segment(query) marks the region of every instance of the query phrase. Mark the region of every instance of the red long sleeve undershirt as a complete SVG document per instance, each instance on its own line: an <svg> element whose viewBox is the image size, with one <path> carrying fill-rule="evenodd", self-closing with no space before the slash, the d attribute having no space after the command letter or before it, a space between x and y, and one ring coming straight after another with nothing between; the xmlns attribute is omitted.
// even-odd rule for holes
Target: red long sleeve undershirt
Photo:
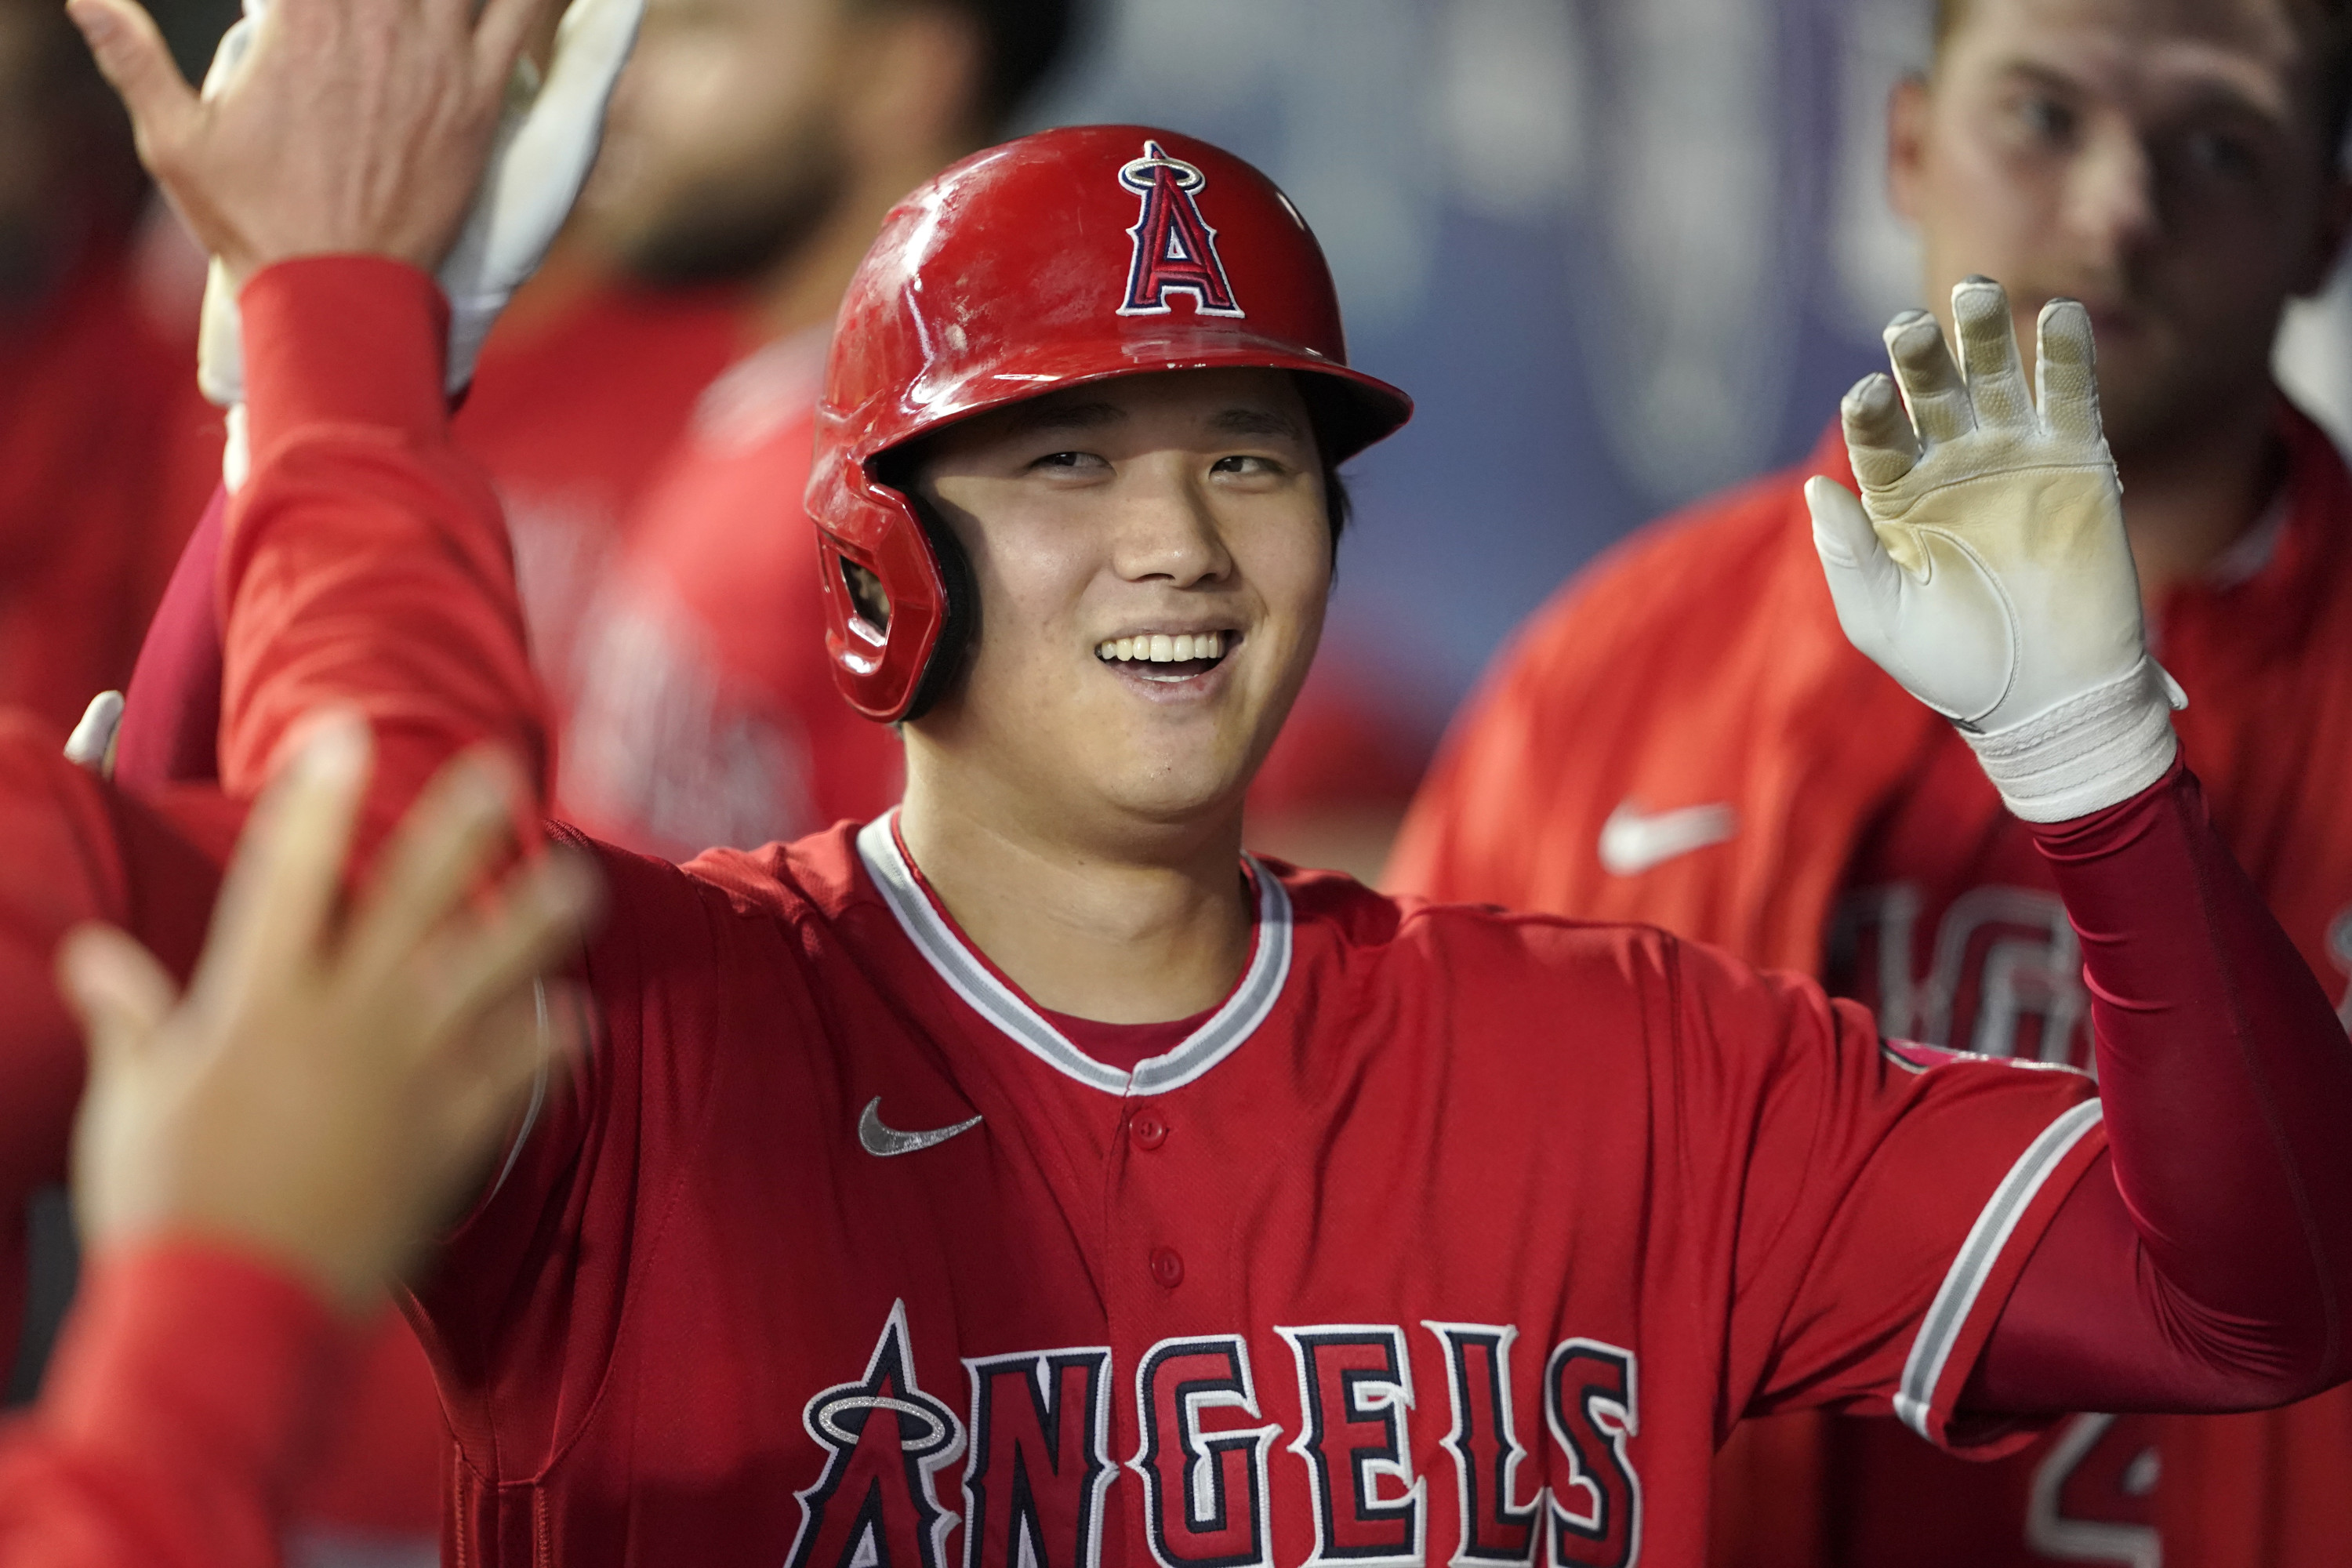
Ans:
<svg viewBox="0 0 2352 1568"><path fill-rule="evenodd" d="M219 574L226 646L219 788L115 789L63 760L45 730L0 712L0 1206L17 1214L33 1188L59 1177L83 1070L79 1039L50 978L58 938L83 919L123 925L183 973L201 942L217 876L248 800L307 713L326 701L360 708L377 737L365 832L378 838L446 759L477 742L503 746L542 793L547 762L503 528L488 482L449 447L439 387L446 310L430 278L389 262L351 258L297 265L246 300L257 476L232 510ZM83 1568L278 1563L284 1460L309 1435L306 1404L320 1388L315 1305L210 1248L184 1247L92 1268L37 1413L0 1436L0 1561ZM22 1279L0 1280L0 1323L12 1327Z"/></svg>
<svg viewBox="0 0 2352 1568"><path fill-rule="evenodd" d="M232 1247L190 1239L162 1239L91 1259L39 1405L0 1428L0 1563L45 1568L272 1568L282 1560L278 1517L284 1487L299 1464L351 1350L351 1332L310 1290L280 1270Z"/></svg>
<svg viewBox="0 0 2352 1568"><path fill-rule="evenodd" d="M2110 1151L2073 1193L2021 1276L1963 1398L1969 1408L2016 1412L2237 1409L2284 1403L2341 1382L2348 1373L2342 1311L2352 1284L2352 1167L2338 1142L2352 1105L2352 1045L2313 977L2210 825L2194 778L2177 763L2165 782L2092 818L2034 830L2083 945Z"/></svg>
<svg viewBox="0 0 2352 1568"><path fill-rule="evenodd" d="M2022 1274L1962 1401L1979 1415L2082 1408L2220 1409L2277 1402L2312 1392L2346 1375L2340 1310L2352 1261L2352 1163L2332 1158L2332 1129L2352 1124L2352 1052L2324 996L2210 826L2194 780L2179 769L2137 798L2084 821L2036 831L2084 941L2112 1152L2089 1169ZM230 513L219 582L227 635L219 772L231 798L250 794L306 711L327 700L360 706L376 726L379 763L368 816L378 828L394 819L439 764L466 745L490 740L521 757L543 801L548 761L541 699L526 657L502 521L488 485L450 447L439 391L440 304L428 278L385 261L325 258L264 272L244 295L257 474ZM0 958L8 991L27 986L70 918L97 915L191 952L197 901L222 843L195 827L174 847L172 813L129 801L0 724L0 839L104 869L76 881L42 880L0 856ZM0 1015L0 1066L59 1047L44 974L34 1026ZM243 1380L261 1426L283 1402L283 1383L268 1373ZM22 1434L8 1464L39 1466L44 1426ZM135 1479L106 1504L147 1518ZM76 1333L99 1342L128 1331L86 1317ZM291 1369L307 1352L270 1352ZM166 1402L156 1421L185 1418Z"/></svg>

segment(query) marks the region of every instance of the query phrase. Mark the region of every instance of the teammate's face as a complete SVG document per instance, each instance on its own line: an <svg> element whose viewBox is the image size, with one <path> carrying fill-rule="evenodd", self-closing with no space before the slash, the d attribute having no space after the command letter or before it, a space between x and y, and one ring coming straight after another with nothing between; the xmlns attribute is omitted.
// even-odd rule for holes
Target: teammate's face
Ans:
<svg viewBox="0 0 2352 1568"><path fill-rule="evenodd" d="M920 484L969 552L977 583L981 628L970 669L955 692L915 726L917 745L1025 810L1181 826L1234 808L1300 687L1320 633L1333 557L1320 467L1307 409L1291 377L1274 371L1231 370L1138 374L1017 405L949 431L923 466Z"/></svg>
<svg viewBox="0 0 2352 1568"><path fill-rule="evenodd" d="M1893 101L1890 169L1895 205L1923 230L1929 298L1942 310L1954 282L1978 272L2007 285L2025 342L2042 300L2060 294L2084 300L2095 321L2108 434L2120 453L2143 448L2265 389L2271 343L2285 300L2323 282L2341 229L2344 195L2322 133L2314 54L2284 0L1970 0L1929 82L1905 84Z"/></svg>
<svg viewBox="0 0 2352 1568"><path fill-rule="evenodd" d="M742 277L766 268L820 222L838 195L845 173L835 126L856 28L845 0L648 0L640 39L614 98L602 159L583 210L593 231L629 265L656 279Z"/></svg>

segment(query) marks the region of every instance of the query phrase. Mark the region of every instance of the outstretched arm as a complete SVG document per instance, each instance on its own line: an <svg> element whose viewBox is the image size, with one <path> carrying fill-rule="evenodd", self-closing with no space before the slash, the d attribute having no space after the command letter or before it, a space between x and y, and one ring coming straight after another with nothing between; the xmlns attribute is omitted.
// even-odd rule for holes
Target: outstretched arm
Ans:
<svg viewBox="0 0 2352 1568"><path fill-rule="evenodd" d="M1887 329L1896 384L1876 375L1858 385L1843 410L1862 500L1821 478L1808 485L1819 549L1842 624L1857 647L1962 731L2012 811L2031 824L2083 942L2110 1151L2078 1184L2023 1271L1961 1399L1986 1415L2132 1409L2215 1410L2275 1405L2315 1393L2352 1374L2342 1318L2352 1291L2352 1170L2331 1146L2335 1129L2352 1123L2352 1049L2318 986L2207 820L2196 781L2179 765L2168 710L2185 700L2147 654L2116 479L2100 428L2090 324L2078 304L2055 300L2041 315L2036 396L2028 390L2001 289L1979 278L1953 293L1961 363L1954 366L1934 319L1913 312Z"/></svg>
<svg viewBox="0 0 2352 1568"><path fill-rule="evenodd" d="M232 529L230 706L223 773L230 797L251 798L291 731L317 705L336 700L359 707L383 729L382 763L365 816L364 840L373 843L444 761L474 742L494 742L543 778L544 749L497 507L485 484L446 448L438 382L437 299L424 274L386 261L324 259L289 263L263 279L257 351L299 340L257 379L257 408L277 452L251 487ZM29 1193L61 1177L66 1137L82 1083L81 1048L50 980L50 957L64 929L84 918L121 923L177 966L191 959L239 811L216 791L118 791L57 755L52 738L0 719L0 1101L8 1110L0 1147L0 1228L17 1228ZM14 1344L20 1297L14 1268L0 1279L0 1344Z"/></svg>
<svg viewBox="0 0 2352 1568"><path fill-rule="evenodd" d="M221 608L238 623L228 662L234 703L223 774L231 797L250 799L294 724L322 700L355 704L379 723L384 739L368 827L378 837L443 761L477 741L500 743L539 777L544 752L495 503L485 483L447 449L441 384L444 303L421 268L451 246L483 170L516 49L541 0L495 0L476 22L467 5L291 0L260 33L235 84L201 103L180 79L146 14L129 0L76 0L72 12L134 112L142 153L212 247L242 276L294 256L262 281L252 389L272 460L231 522ZM77 919L121 923L173 963L191 957L236 812L193 795L163 810L101 784L0 720L0 1101L8 1110L0 1163L0 1228L14 1227L28 1191L57 1177L82 1075L80 1042L65 1020L49 973L58 936ZM0 1345L16 1342L14 1278L0 1281Z"/></svg>
<svg viewBox="0 0 2352 1568"><path fill-rule="evenodd" d="M2288 1403L2352 1374L2344 1317L2352 1274L2352 1167L2341 1156L2342 1119L2352 1112L2352 1047L2311 974L2209 822L2194 779L2179 769L2167 782L2084 822L2036 831L2082 941L2096 1033L2111 1156L2072 1194L2022 1275L1962 1401L1976 1409L2018 1412L2239 1409Z"/></svg>
<svg viewBox="0 0 2352 1568"><path fill-rule="evenodd" d="M529 662L508 543L496 498L478 468L450 445L440 383L443 305L431 278L411 265L366 256L286 260L260 273L244 290L254 475L231 508L222 566L225 643L220 770L225 793L249 797L306 714L327 703L358 707L377 731L380 763L368 816L379 833L448 757L477 742L498 744L519 763L542 802L549 763L540 691Z"/></svg>
<svg viewBox="0 0 2352 1568"><path fill-rule="evenodd" d="M551 7L541 0L289 0L243 26L243 57L201 101L178 75L151 21L132 0L75 0L71 12L132 111L142 155L226 271L249 287L256 314L239 373L265 461L227 526L216 613L230 627L221 779L232 799L250 799L294 727L320 701L357 707L378 725L380 755L362 842L379 837L436 767L466 746L487 741L511 753L534 785L544 784L546 750L495 498L447 444L443 393L449 304L426 273L438 263L475 337L536 258L593 152L604 98L633 32L639 0L586 0L572 7L544 86L522 113L513 83L523 38ZM64 927L88 917L121 922L173 963L185 963L205 914L237 808L195 793L154 804L103 786L0 722L0 1103L8 1106L7 1137L0 1139L0 1216L20 1214L22 1194L58 1176L84 1064L49 979L49 957ZM0 1345L15 1342L14 1282L0 1281ZM142 786L173 771L147 759Z"/></svg>

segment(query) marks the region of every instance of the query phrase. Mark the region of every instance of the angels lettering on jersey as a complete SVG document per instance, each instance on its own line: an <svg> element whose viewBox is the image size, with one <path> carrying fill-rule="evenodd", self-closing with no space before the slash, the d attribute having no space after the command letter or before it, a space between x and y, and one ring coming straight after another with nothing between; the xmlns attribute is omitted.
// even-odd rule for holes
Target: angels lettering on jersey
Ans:
<svg viewBox="0 0 2352 1568"><path fill-rule="evenodd" d="M1104 1346L1062 1347L963 1359L961 1389L928 1384L917 1367L904 1301L889 1311L863 1373L811 1398L803 1421L823 1457L820 1470L796 1494L803 1512L788 1568L1095 1568L1115 1509L1141 1510L1144 1535L1160 1568L1273 1568L1273 1489L1299 1487L1310 1502L1313 1542L1284 1542L1286 1556L1307 1564L1408 1565L1426 1562L1433 1509L1448 1509L1458 1530L1454 1563L1628 1568L1639 1559L1643 1492L1630 1447L1639 1429L1638 1370L1633 1353L1593 1339L1567 1338L1543 1360L1539 1412L1515 1407L1515 1326L1440 1321L1276 1327L1288 1366L1255 1366L1248 1340L1227 1332L1161 1340L1127 1368ZM1301 1416L1294 1433L1267 1419L1261 1381L1295 1377ZM1444 1369L1443 1393L1415 1391L1412 1340ZM1133 1452L1114 1457L1114 1401L1131 1402ZM1443 1451L1443 1475L1420 1474L1414 1457Z"/></svg>

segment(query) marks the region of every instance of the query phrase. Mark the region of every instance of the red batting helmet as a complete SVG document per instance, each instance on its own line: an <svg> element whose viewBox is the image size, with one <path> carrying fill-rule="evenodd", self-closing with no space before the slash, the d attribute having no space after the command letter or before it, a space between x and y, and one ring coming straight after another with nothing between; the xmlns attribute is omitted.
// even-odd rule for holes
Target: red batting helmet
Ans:
<svg viewBox="0 0 2352 1568"><path fill-rule="evenodd" d="M1117 375L1186 368L1264 367L1307 373L1327 462L1336 463L1391 433L1411 415L1411 401L1393 386L1348 368L1337 298L1318 244L1289 200L1255 167L1211 145L1176 133L1123 125L1051 130L976 154L948 169L892 210L842 305L828 363L807 506L818 525L828 649L840 689L860 712L886 721L919 715L953 674L971 617L969 573L953 542L876 473L876 458L927 432L993 407Z"/></svg>

